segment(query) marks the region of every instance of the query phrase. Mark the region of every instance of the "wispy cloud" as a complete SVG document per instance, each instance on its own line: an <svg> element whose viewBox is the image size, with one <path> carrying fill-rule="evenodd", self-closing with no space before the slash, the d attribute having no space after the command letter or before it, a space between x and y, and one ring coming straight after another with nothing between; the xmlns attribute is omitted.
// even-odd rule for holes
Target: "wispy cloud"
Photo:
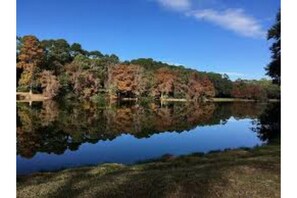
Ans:
<svg viewBox="0 0 297 198"><path fill-rule="evenodd" d="M176 11L181 12L187 16L193 17L199 21L203 20L217 25L218 26L227 30L233 31L239 35L252 38L265 38L266 33L263 28L259 20L245 13L246 12L242 9L235 8L231 9L227 9L220 11L213 9L200 9L196 10L190 0L155 0L163 7Z"/></svg>
<svg viewBox="0 0 297 198"><path fill-rule="evenodd" d="M187 10L191 8L191 1L189 0L157 0L163 7L177 11L183 11Z"/></svg>
<svg viewBox="0 0 297 198"><path fill-rule="evenodd" d="M245 13L243 9L229 9L220 12L212 9L207 9L203 10L200 10L188 12L187 15L192 16L199 20L205 20L215 24L223 28L236 32L236 33L247 37L258 38L264 38L265 36L265 32L259 22L254 18L246 14Z"/></svg>

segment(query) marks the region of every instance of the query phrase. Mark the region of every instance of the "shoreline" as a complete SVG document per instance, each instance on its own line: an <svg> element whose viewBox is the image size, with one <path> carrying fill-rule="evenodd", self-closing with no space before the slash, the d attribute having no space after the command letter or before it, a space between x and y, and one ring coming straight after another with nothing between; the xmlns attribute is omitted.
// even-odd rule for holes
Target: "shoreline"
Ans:
<svg viewBox="0 0 297 198"><path fill-rule="evenodd" d="M28 92L16 92L16 101L19 102L28 102L30 103L36 101L42 101L49 100L52 98L48 97L47 97L42 94L36 94Z"/></svg>
<svg viewBox="0 0 297 198"><path fill-rule="evenodd" d="M42 94L29 94L29 92L18 92L16 93L17 97L16 102L41 102L46 100L50 100L52 98L47 97ZM261 101L253 99L249 99L233 98L209 98L211 99L206 99L203 101L208 102L261 102ZM194 100L188 100L184 98L159 98L161 99L157 99L161 102L194 102ZM124 101L140 101L140 99L136 98L121 98L117 100ZM267 100L263 102L280 102L280 99L267 99ZM18 96L24 97L24 99L18 99Z"/></svg>
<svg viewBox="0 0 297 198"><path fill-rule="evenodd" d="M262 101L252 99L248 99L232 98L213 98L211 99L207 99L207 101L218 102L260 102ZM266 99L268 100L263 102L280 102L280 99Z"/></svg>

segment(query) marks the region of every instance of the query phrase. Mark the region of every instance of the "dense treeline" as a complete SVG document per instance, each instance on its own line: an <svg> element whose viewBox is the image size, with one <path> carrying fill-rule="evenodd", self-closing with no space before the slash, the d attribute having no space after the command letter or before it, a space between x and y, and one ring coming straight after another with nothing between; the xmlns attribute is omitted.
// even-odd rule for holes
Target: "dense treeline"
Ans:
<svg viewBox="0 0 297 198"><path fill-rule="evenodd" d="M148 98L153 99L176 98L183 98L193 101L198 101L214 97L232 97L252 99L279 98L279 88L268 80L254 81L239 80L233 83L227 75L223 75L211 72L200 72L180 66L175 66L145 58L121 62L116 55L105 55L98 51L88 51L82 48L80 44L74 42L71 46L65 39L49 40L45 40L39 41L35 36L29 35L17 38L17 89L20 91L32 91L43 94L49 98L57 97L74 98L80 100L92 100L102 102L110 99L129 98L139 99Z"/></svg>

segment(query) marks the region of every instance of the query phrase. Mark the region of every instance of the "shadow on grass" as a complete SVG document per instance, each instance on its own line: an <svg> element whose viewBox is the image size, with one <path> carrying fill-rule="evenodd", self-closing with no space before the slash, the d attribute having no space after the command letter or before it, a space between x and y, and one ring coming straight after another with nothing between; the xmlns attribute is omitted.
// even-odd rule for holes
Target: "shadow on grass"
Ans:
<svg viewBox="0 0 297 198"><path fill-rule="evenodd" d="M279 146L266 146L248 150L243 149L212 153L203 155L199 154L172 158L171 157L158 161L142 164L127 166L116 164L106 164L99 166L65 170L60 172L52 173L42 173L19 178L18 185L18 197L279 197L280 181L280 157Z"/></svg>

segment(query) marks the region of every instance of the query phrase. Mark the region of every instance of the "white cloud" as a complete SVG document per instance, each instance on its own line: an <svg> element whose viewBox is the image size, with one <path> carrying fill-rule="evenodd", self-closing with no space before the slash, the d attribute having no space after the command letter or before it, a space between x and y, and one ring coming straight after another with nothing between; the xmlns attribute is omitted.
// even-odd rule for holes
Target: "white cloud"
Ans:
<svg viewBox="0 0 297 198"><path fill-rule="evenodd" d="M166 8L167 8L178 11L183 11L187 10L191 8L191 4L190 0L157 0L160 4Z"/></svg>
<svg viewBox="0 0 297 198"><path fill-rule="evenodd" d="M199 5L196 1L196 4L192 4L193 0L154 0L164 7L175 11L180 12L188 16L193 17L198 20L204 20L208 22L212 23L227 30L233 31L239 35L252 38L265 38L266 32L261 25L261 21L256 19L253 17L246 14L243 9L237 8L226 9L221 11L214 9L199 9L197 10L193 7L201 7L202 2L212 5L216 4L217 2L216 0L210 1L211 0L205 1L199 1Z"/></svg>
<svg viewBox="0 0 297 198"><path fill-rule="evenodd" d="M244 9L229 9L220 12L212 9L205 9L203 10L199 10L193 11L186 13L188 16L192 16L199 20L205 20L209 22L213 23L221 27L235 32L240 35L248 37L257 38L265 38L265 32L259 22L254 18L245 14L243 10Z"/></svg>

